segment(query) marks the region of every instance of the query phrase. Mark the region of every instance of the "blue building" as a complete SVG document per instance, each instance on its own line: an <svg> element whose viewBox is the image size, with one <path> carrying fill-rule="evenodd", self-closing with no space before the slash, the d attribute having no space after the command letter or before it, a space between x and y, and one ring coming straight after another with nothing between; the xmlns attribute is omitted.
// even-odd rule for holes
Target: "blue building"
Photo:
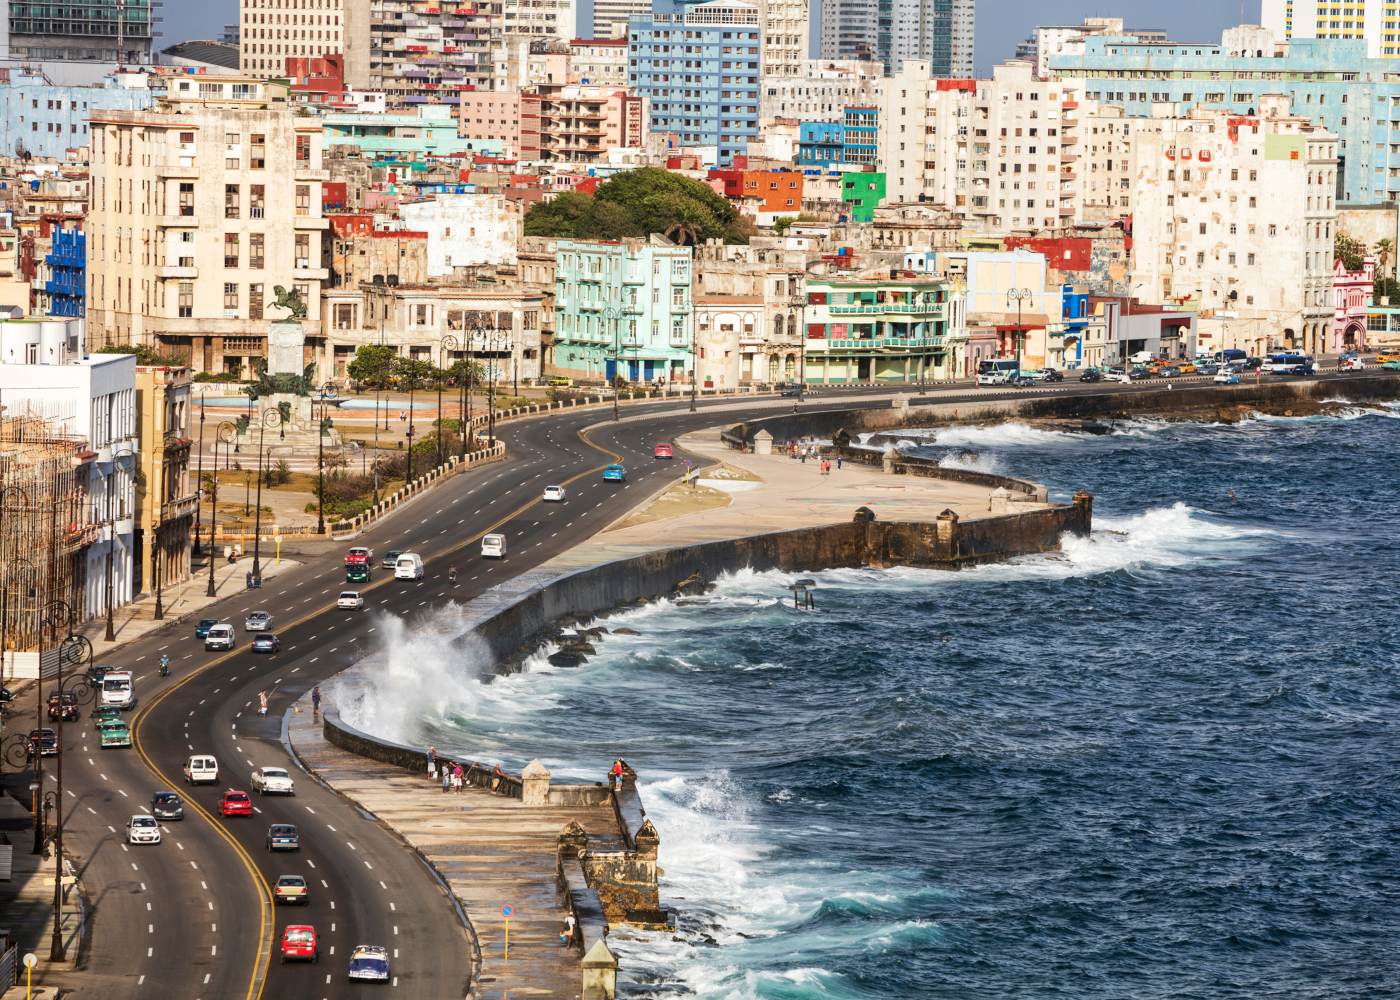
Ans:
<svg viewBox="0 0 1400 1000"><path fill-rule="evenodd" d="M143 74L126 74L110 78L101 86L76 86L54 85L41 73L11 71L9 84L0 86L0 155L14 156L23 151L35 158L63 160L69 148L89 146L88 119L97 110L145 110L151 106L153 95Z"/></svg>
<svg viewBox="0 0 1400 1000"><path fill-rule="evenodd" d="M798 165L802 168L826 168L844 162L844 124L840 122L818 121L816 122L801 122L799 131Z"/></svg>
<svg viewBox="0 0 1400 1000"><path fill-rule="evenodd" d="M1076 291L1074 285L1064 284L1061 288L1063 330L1061 334L1063 347L1063 364L1069 368L1080 368L1083 362L1085 341L1093 318L1089 293Z"/></svg>
<svg viewBox="0 0 1400 1000"><path fill-rule="evenodd" d="M711 0L701 3L685 3L678 0L654 0L651 13L630 18L628 36L628 66L629 90L649 100L651 132L672 135L682 147L714 146L718 164L727 167L759 134L761 40L758 6L738 0Z"/></svg>
<svg viewBox="0 0 1400 1000"><path fill-rule="evenodd" d="M873 166L878 163L879 121L879 109L873 106L849 106L844 109L843 120L843 163Z"/></svg>
<svg viewBox="0 0 1400 1000"><path fill-rule="evenodd" d="M1079 81L1084 98L1123 108L1130 117L1151 117L1155 106L1173 105L1176 115L1184 116L1194 104L1229 109L1245 115L1257 113L1261 95L1282 93L1290 96L1292 112L1318 123L1339 137L1340 200L1363 204L1395 200L1400 194L1400 153L1400 120L1400 79L1394 58L1368 58L1364 41L1295 39L1282 57L1260 47L1235 55L1221 45L1141 41L1131 36L1087 36L1083 54L1063 54L1050 58L1051 69L1063 78Z"/></svg>
<svg viewBox="0 0 1400 1000"><path fill-rule="evenodd" d="M85 316L86 238L81 230L56 230L52 232L51 251L44 259L49 269L49 277L45 286L49 304L48 316L78 318Z"/></svg>

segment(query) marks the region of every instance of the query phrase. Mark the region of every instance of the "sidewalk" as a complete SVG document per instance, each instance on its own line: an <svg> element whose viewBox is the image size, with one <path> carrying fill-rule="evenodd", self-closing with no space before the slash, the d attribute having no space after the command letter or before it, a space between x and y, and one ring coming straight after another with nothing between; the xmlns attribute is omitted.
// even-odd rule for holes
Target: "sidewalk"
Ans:
<svg viewBox="0 0 1400 1000"><path fill-rule="evenodd" d="M0 883L0 910L5 928L9 930L16 942L19 957L30 951L39 958L32 974L36 997L40 983L47 986L74 986L78 982L73 976L80 945L82 918L81 900L75 888L71 859L65 856L64 903L61 909L61 929L66 949L66 960L57 964L49 961L53 921L54 861L51 853L46 857L31 854L32 838L25 830L7 829L3 836L14 847L12 880ZM18 992L4 992L4 998L24 996L24 970L21 966Z"/></svg>
<svg viewBox="0 0 1400 1000"><path fill-rule="evenodd" d="M621 845L615 817L608 807L525 807L522 802L470 786L460 793L446 794L425 773L420 775L344 751L326 742L319 721L313 721L309 696L302 697L288 717L287 736L301 762L332 790L379 818L420 854L445 879L470 919L479 945L482 964L473 994L479 1000L506 1000L511 997L544 996L565 1000L580 996L581 970L578 954L560 946L558 934L564 919L556 882L556 856L559 834L572 821L587 829L591 846L604 850ZM503 924L500 907L507 901L513 906L509 962L503 961Z"/></svg>
<svg viewBox="0 0 1400 1000"><path fill-rule="evenodd" d="M154 620L155 594L146 595L114 611L115 643L105 640L106 617L92 620L79 628L79 632L92 642L95 662L101 662L103 656L118 646L128 643L183 618L192 618L212 603L246 590L246 574L252 571L253 559L249 556L230 564L220 558L215 565L216 597L207 597L208 575L207 563L197 567L192 578L163 591L162 597L164 616L163 620ZM285 557L279 561L273 557L264 556L261 560L261 571L264 582L301 565Z"/></svg>

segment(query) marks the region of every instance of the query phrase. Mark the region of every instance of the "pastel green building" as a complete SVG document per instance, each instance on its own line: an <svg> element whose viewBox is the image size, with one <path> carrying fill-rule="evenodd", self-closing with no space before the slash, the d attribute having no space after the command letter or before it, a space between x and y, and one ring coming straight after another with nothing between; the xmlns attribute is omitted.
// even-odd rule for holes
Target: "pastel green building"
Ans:
<svg viewBox="0 0 1400 1000"><path fill-rule="evenodd" d="M804 309L805 379L810 384L870 382L909 382L946 377L948 331L955 318L948 282L935 279L813 279L807 280L807 301Z"/></svg>
<svg viewBox="0 0 1400 1000"><path fill-rule="evenodd" d="M325 148L348 145L357 147L367 156L375 160L419 161L469 153L501 155L505 141L459 137L455 105L424 105L411 112L379 113L357 112L331 112L322 117Z"/></svg>
<svg viewBox="0 0 1400 1000"><path fill-rule="evenodd" d="M692 369L692 249L655 238L614 241L557 241L556 255L555 343L552 368L557 373L578 378L610 380L617 375L634 382L684 381Z"/></svg>
<svg viewBox="0 0 1400 1000"><path fill-rule="evenodd" d="M882 172L850 172L842 176L841 201L850 205L851 220L855 222L873 222L875 210L886 196L886 175Z"/></svg>

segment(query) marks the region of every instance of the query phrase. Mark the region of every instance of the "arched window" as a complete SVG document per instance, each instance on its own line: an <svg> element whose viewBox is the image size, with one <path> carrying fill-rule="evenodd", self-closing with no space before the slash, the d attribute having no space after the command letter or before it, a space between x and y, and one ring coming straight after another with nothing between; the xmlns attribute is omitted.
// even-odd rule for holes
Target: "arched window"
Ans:
<svg viewBox="0 0 1400 1000"><path fill-rule="evenodd" d="M786 317L782 314L776 314L773 320L773 336L775 341L781 341L785 335L785 325Z"/></svg>

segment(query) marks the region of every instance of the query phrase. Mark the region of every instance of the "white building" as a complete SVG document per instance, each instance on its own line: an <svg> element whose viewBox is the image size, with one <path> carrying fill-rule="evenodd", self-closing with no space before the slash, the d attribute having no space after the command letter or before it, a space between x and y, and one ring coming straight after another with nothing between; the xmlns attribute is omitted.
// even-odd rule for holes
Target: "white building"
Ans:
<svg viewBox="0 0 1400 1000"><path fill-rule="evenodd" d="M1400 18L1400 7L1392 0L1262 0L1261 13L1262 26L1271 30L1274 37L1289 40L1296 38L1365 40L1370 57L1391 57L1400 55L1400 32L1396 29Z"/></svg>
<svg viewBox="0 0 1400 1000"><path fill-rule="evenodd" d="M513 204L508 205L502 194L438 194L425 200L401 203L399 211L405 230L427 232L428 277L434 278L452 275L455 268L487 264L514 264L521 220Z"/></svg>
<svg viewBox="0 0 1400 1000"><path fill-rule="evenodd" d="M1133 283L1144 288L1147 301L1198 302L1202 310L1201 349L1241 346L1256 352L1278 345L1322 353L1332 322L1331 282L1336 221L1337 137L1288 112L1287 97L1262 94L1259 116L1240 116L1224 110L1195 109L1188 118L1169 120L1161 132L1138 134L1138 174L1133 203ZM1227 344L1231 328L1249 331Z"/></svg>
<svg viewBox="0 0 1400 1000"><path fill-rule="evenodd" d="M110 594L113 608L130 602L132 595L138 450L136 399L136 359L134 355L102 354L83 357L82 320L52 321L0 321L0 393L6 417L29 415L47 420L50 428L65 436L86 442L94 457L86 466L88 477L85 487L91 512L88 521L102 526L98 541L86 547L79 579L85 581L81 612L89 618L105 614L108 601L108 554L111 558Z"/></svg>
<svg viewBox="0 0 1400 1000"><path fill-rule="evenodd" d="M807 53L809 29L809 11L808 0L759 0L759 17L762 41L761 64L761 80L766 81L773 79L799 76L803 71Z"/></svg>
<svg viewBox="0 0 1400 1000"><path fill-rule="evenodd" d="M854 60L804 60L798 73L787 77L766 77L762 80L761 111L765 125L778 118L795 119L801 121L841 121L845 106L871 104L875 100L878 83L883 73L880 63Z"/></svg>

